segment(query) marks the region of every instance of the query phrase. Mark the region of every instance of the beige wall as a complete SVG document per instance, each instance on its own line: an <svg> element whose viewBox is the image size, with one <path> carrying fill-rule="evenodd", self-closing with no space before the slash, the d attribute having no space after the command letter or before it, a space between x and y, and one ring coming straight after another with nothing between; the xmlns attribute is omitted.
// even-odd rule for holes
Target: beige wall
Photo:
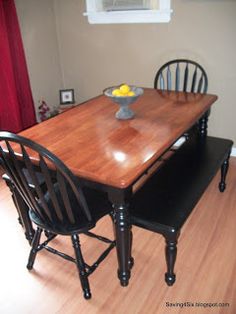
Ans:
<svg viewBox="0 0 236 314"><path fill-rule="evenodd" d="M19 20L23 39L24 45L28 68L36 111L37 113L40 99L44 99L51 108L58 105L59 101L59 89L63 86L62 79L62 74L60 65L58 44L54 10L54 4L53 0L15 0Z"/></svg>
<svg viewBox="0 0 236 314"><path fill-rule="evenodd" d="M235 56L236 46L235 34L236 24L236 0L172 0L172 6L174 11L171 22L167 24L90 25L82 14L85 10L85 0L54 0L54 7L58 36L58 44L61 66L61 79L65 88L75 88L77 102L81 102L100 93L108 86L125 82L142 86L152 87L155 74L158 67L166 61L172 58L181 57L191 58L201 63L208 73L209 81L209 92L219 95L219 100L213 107L209 125L210 134L232 138L236 143L236 126L235 122L236 106L234 99L234 90L236 86L236 60ZM17 0L17 4L31 3L29 11L34 15L39 14L37 7L41 7L42 22L44 18L42 11L52 10L51 1L33 1ZM25 40L27 55L32 79L36 74L41 76L40 65L36 54L30 55L31 49L35 52L35 48L28 49L29 41ZM26 13L22 11L21 20L30 28L41 28L33 19L29 19ZM48 25L52 33L47 31L47 26L40 31L48 41L52 40L53 35L56 31L52 25ZM35 92L43 86L46 82L31 81ZM52 74L46 81L51 90L58 88L57 84L52 85ZM45 59L47 54L49 59L52 52L56 47L56 43L45 51ZM60 81L58 77L60 72L58 64L58 71L55 75L55 80ZM27 31L25 26L23 32ZM46 4L41 6L41 2Z"/></svg>

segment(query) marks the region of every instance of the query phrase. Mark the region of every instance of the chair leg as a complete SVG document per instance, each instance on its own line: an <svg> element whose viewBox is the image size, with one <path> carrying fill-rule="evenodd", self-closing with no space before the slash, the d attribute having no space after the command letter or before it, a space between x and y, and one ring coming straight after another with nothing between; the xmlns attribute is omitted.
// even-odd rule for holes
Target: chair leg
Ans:
<svg viewBox="0 0 236 314"><path fill-rule="evenodd" d="M85 299L89 299L91 298L91 294L89 285L88 276L86 272L85 264L83 258L80 246L79 236L77 234L73 234L71 237L74 250L75 251L76 263L79 274L80 279L82 288L84 293L84 297Z"/></svg>
<svg viewBox="0 0 236 314"><path fill-rule="evenodd" d="M31 249L28 261L27 268L29 270L31 270L33 267L36 256L36 255L38 251L37 249L40 241L42 230L41 228L37 227L37 228L34 235L32 242L32 249Z"/></svg>
<svg viewBox="0 0 236 314"><path fill-rule="evenodd" d="M221 179L219 184L219 188L220 192L224 192L224 191L226 187L226 182L225 184L226 177L228 170L229 166L229 162L230 154L229 154L223 163L221 167Z"/></svg>
<svg viewBox="0 0 236 314"><path fill-rule="evenodd" d="M170 239L167 235L165 238L166 242L165 252L167 268L167 272L165 274L165 280L168 286L172 286L175 282L176 276L174 272L174 267L176 259L177 253L177 243L178 235L174 238L173 239L173 234Z"/></svg>

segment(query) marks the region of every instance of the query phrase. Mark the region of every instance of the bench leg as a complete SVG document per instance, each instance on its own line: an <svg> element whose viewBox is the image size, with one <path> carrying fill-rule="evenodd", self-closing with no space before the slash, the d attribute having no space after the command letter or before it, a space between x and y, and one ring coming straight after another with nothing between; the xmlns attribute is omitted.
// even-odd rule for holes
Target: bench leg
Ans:
<svg viewBox="0 0 236 314"><path fill-rule="evenodd" d="M223 163L221 167L221 179L219 184L219 188L220 192L224 192L224 191L226 187L226 183L225 183L227 172L228 172L229 164L230 152L229 154Z"/></svg>
<svg viewBox="0 0 236 314"><path fill-rule="evenodd" d="M176 278L174 271L174 267L176 259L177 253L177 246L178 238L179 234L175 235L176 236L171 235L171 237L165 236L166 243L165 252L167 268L167 272L165 274L165 280L168 286L172 286L175 282L175 278Z"/></svg>

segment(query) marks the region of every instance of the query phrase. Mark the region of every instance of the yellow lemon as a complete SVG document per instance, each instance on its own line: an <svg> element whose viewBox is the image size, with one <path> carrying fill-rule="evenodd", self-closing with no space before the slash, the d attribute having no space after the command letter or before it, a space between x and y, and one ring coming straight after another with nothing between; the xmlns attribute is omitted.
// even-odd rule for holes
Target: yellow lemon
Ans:
<svg viewBox="0 0 236 314"><path fill-rule="evenodd" d="M115 89L112 91L112 95L115 96L120 96L120 90L119 89Z"/></svg>
<svg viewBox="0 0 236 314"><path fill-rule="evenodd" d="M130 96L135 96L135 95L134 91L129 91L127 95Z"/></svg>
<svg viewBox="0 0 236 314"><path fill-rule="evenodd" d="M127 95L129 93L130 89L130 87L126 84L122 84L124 85L121 85L119 89L120 89L120 91L123 95Z"/></svg>

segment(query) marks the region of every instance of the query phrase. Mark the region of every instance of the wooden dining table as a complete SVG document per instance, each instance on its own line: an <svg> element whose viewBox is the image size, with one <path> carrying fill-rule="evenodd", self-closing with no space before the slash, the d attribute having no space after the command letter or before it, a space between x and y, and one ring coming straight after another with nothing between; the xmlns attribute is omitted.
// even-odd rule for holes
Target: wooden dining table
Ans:
<svg viewBox="0 0 236 314"><path fill-rule="evenodd" d="M84 184L106 192L111 204L111 210L114 220L118 266L118 277L122 286L128 285L131 271L131 227L129 221L129 204L133 194L133 186L172 145L192 126L199 120L199 134L204 137L207 132L207 112L218 97L214 95L163 91L144 87L144 92L131 107L135 114L134 118L129 120L116 120L115 113L119 108L112 100L104 95L99 96L87 101L56 116L21 132L20 134L42 145L58 156Z"/></svg>

